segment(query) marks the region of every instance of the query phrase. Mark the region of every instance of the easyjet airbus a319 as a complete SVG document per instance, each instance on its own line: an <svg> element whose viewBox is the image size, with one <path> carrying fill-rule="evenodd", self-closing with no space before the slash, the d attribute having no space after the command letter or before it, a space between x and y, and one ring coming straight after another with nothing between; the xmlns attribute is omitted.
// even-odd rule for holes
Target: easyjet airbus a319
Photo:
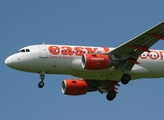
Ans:
<svg viewBox="0 0 164 120"><path fill-rule="evenodd" d="M44 82L45 74L64 74L71 75L76 77L76 79L67 79L62 82L62 92L67 95L82 95L88 92L98 91L101 93L107 93L106 97L110 102L115 98L118 90L116 86L120 86L119 81L123 84L128 84L132 80L143 78L160 78L164 77L164 67L160 66L164 64L164 50L150 50L149 48L153 45L160 40L164 39L164 22L163 22L125 43L115 48L109 47L102 47L80 46L61 45L51 44L47 44L33 45L22 48L16 53L10 56L5 60L5 64L10 67L17 70L28 72L39 73L41 81L39 82L38 87L41 88L44 86Z"/></svg>

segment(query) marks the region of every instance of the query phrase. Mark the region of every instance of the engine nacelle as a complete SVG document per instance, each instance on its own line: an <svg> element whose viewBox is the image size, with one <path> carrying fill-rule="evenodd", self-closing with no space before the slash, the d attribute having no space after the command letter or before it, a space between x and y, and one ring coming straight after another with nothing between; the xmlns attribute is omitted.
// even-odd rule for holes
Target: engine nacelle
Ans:
<svg viewBox="0 0 164 120"><path fill-rule="evenodd" d="M86 94L88 90L88 84L83 80L74 80L68 79L70 80L66 80L62 81L62 93L68 95L79 95Z"/></svg>
<svg viewBox="0 0 164 120"><path fill-rule="evenodd" d="M84 54L82 57L82 66L84 69L93 70L99 70L108 68L110 63L110 59L108 55L100 54Z"/></svg>

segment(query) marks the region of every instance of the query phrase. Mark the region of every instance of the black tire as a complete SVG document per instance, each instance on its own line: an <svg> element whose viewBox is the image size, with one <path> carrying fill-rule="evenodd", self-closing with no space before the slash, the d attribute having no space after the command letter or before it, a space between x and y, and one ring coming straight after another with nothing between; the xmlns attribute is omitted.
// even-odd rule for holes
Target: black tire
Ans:
<svg viewBox="0 0 164 120"><path fill-rule="evenodd" d="M131 79L131 76L128 74L124 74L121 79L121 83L125 85L128 84Z"/></svg>
<svg viewBox="0 0 164 120"><path fill-rule="evenodd" d="M116 92L114 91L109 91L109 92L106 96L107 100L112 101L116 96Z"/></svg>
<svg viewBox="0 0 164 120"><path fill-rule="evenodd" d="M44 84L44 82L39 82L38 85L39 88L43 88Z"/></svg>

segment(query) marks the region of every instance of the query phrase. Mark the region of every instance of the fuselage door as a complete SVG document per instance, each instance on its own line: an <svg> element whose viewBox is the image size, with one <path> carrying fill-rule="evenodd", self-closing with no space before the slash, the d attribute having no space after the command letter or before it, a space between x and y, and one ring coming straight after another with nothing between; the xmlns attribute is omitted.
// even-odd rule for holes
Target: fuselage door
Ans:
<svg viewBox="0 0 164 120"><path fill-rule="evenodd" d="M43 45L39 45L39 50L40 50L39 54L40 58L47 58L48 56L47 57L47 52L46 45L42 44Z"/></svg>

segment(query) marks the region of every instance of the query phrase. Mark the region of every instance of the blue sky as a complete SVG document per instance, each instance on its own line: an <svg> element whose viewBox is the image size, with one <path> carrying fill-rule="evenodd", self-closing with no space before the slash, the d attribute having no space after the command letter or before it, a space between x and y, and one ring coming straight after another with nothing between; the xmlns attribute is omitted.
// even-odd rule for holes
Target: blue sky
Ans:
<svg viewBox="0 0 164 120"><path fill-rule="evenodd" d="M47 0L16 0L18 1L10 0L0 0L0 42L1 40L0 48L1 52L0 67L1 74L0 85L0 120L34 120L38 119L41 120L57 120L74 119L78 120L103 119L131 119L136 120L140 119L159 120L163 120L164 116L163 112L164 106L163 102L164 100L164 79L147 79L132 81L127 85L121 85L119 88L119 93L113 102L106 101L105 94L101 95L99 92L88 93L85 95L75 97L63 95L61 92L61 81L68 78L73 78L72 76L60 75L46 75L45 84L44 89L39 89L37 85L39 81L39 74L21 72L11 69L4 64L5 58L14 53L19 49L27 45L47 43L59 44L82 45L104 46L115 47L121 44L143 32L153 26L164 20L163 6L164 2L163 0L153 1L139 0L135 1L127 0L122 1L96 0ZM164 49L164 41L160 41L151 48L155 49Z"/></svg>

